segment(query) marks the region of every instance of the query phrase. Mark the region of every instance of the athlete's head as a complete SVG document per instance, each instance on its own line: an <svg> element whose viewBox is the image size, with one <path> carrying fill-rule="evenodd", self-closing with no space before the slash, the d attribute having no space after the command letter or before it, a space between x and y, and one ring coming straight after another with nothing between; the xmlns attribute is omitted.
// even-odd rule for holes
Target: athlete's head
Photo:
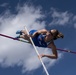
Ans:
<svg viewBox="0 0 76 75"><path fill-rule="evenodd" d="M63 38L64 36L62 33L55 29L50 30L50 31L52 34L55 41L57 38Z"/></svg>

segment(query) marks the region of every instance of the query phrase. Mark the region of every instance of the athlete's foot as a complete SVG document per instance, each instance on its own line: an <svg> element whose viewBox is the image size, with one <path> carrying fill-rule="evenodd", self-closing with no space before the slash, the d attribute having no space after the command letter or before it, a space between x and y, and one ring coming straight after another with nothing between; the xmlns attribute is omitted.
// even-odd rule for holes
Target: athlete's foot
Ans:
<svg viewBox="0 0 76 75"><path fill-rule="evenodd" d="M22 35L22 34L21 30L19 30L15 33L18 34Z"/></svg>

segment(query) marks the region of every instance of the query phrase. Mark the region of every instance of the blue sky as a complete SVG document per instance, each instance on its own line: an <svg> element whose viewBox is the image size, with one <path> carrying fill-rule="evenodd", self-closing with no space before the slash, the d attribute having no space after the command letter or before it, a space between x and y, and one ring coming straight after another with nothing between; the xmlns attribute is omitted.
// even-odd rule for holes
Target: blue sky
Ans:
<svg viewBox="0 0 76 75"><path fill-rule="evenodd" d="M19 29L23 29L25 24L29 31L32 29L40 29L45 28L49 30L55 28L62 32L64 35L64 39L59 39L55 41L57 48L66 49L73 50L71 51L76 51L76 31L76 1L74 0L15 0L17 1L11 0L0 0L0 33L1 33L15 37L16 36L15 32ZM0 71L0 75L36 75L46 75L40 62L32 46L28 44L23 43L16 41L11 40L6 38L0 37ZM63 52L58 52L58 59L56 60L45 58L42 59L45 64L46 67L50 75L75 75L76 73L76 55L74 54L67 53ZM44 53L51 54L51 49L37 48L39 52L40 53Z"/></svg>

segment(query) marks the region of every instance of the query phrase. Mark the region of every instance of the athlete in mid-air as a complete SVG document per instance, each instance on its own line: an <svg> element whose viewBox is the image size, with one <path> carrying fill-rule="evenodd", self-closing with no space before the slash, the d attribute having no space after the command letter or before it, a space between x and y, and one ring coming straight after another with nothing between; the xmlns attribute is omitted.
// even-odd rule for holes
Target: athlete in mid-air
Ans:
<svg viewBox="0 0 76 75"><path fill-rule="evenodd" d="M40 47L51 48L53 53L52 55L41 54L40 57L47 57L53 59L57 59L58 57L58 56L55 44L54 45L54 40L57 40L59 38L63 38L64 36L62 33L55 29L49 30L44 29L40 30L32 30L29 32L29 36L27 33L26 30L19 30L15 33L20 35L15 38L22 38L29 41L31 44L30 38L28 37L31 37L35 45L36 46Z"/></svg>

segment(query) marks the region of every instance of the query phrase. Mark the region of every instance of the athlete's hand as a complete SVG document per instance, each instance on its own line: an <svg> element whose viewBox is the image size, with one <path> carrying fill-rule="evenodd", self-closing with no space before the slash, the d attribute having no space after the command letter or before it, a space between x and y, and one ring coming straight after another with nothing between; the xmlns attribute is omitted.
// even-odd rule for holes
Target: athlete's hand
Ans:
<svg viewBox="0 0 76 75"><path fill-rule="evenodd" d="M41 54L38 56L40 60L40 56L41 58L44 57L46 56L43 54Z"/></svg>
<svg viewBox="0 0 76 75"><path fill-rule="evenodd" d="M28 37L31 38L29 37L34 38L32 37L34 36L29 34Z"/></svg>

